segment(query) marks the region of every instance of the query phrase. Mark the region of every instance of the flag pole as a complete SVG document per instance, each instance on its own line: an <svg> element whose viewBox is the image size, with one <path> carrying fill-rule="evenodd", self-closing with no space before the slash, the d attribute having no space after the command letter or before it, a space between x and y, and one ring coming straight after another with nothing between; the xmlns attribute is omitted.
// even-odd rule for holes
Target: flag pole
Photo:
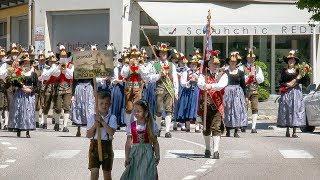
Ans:
<svg viewBox="0 0 320 180"><path fill-rule="evenodd" d="M211 50L212 52L212 48L208 48L212 46L210 39L211 37L211 27L210 23L211 19L211 13L209 9L207 18L206 33L206 44L204 52L204 60L201 71L202 73L204 68L205 83L207 84L208 83L207 76L207 71L205 65L205 61L209 60L209 58L208 53L209 55ZM207 116L206 117L207 111L207 105L208 93L205 89L204 93L204 97L203 120L203 129L205 132L206 128L206 124Z"/></svg>

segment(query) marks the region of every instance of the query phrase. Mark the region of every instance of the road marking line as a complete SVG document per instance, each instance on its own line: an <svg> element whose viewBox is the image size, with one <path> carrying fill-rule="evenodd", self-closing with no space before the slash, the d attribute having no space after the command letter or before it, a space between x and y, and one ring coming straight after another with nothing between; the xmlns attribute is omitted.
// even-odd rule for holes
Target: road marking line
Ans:
<svg viewBox="0 0 320 180"><path fill-rule="evenodd" d="M0 169L3 169L8 167L10 165L0 165Z"/></svg>
<svg viewBox="0 0 320 180"><path fill-rule="evenodd" d="M185 177L181 180L190 180L196 178L198 176L190 175Z"/></svg>
<svg viewBox="0 0 320 180"><path fill-rule="evenodd" d="M211 165L215 164L216 160L217 159L210 159L206 161L205 164L206 165Z"/></svg>
<svg viewBox="0 0 320 180"><path fill-rule="evenodd" d="M225 158L251 158L252 156L250 152L251 151L245 150L227 150L223 152L224 159Z"/></svg>
<svg viewBox="0 0 320 180"><path fill-rule="evenodd" d="M116 159L125 158L125 150L113 150L114 152L114 158Z"/></svg>
<svg viewBox="0 0 320 180"><path fill-rule="evenodd" d="M17 160L13 159L9 159L4 162L8 163L13 163Z"/></svg>
<svg viewBox="0 0 320 180"><path fill-rule="evenodd" d="M206 169L204 169L200 168L202 169L198 169L194 172L201 173L202 173L208 170Z"/></svg>
<svg viewBox="0 0 320 180"><path fill-rule="evenodd" d="M18 148L16 147L8 147L8 149L15 150Z"/></svg>
<svg viewBox="0 0 320 180"><path fill-rule="evenodd" d="M311 154L304 150L279 150L281 154L282 154L284 158L307 158L309 159L314 158Z"/></svg>
<svg viewBox="0 0 320 180"><path fill-rule="evenodd" d="M203 169L208 169L212 167L211 165L204 165L200 167Z"/></svg>
<svg viewBox="0 0 320 180"><path fill-rule="evenodd" d="M182 141L196 145L202 147L204 150L206 148L205 145L194 142L183 139L173 137L172 139L174 139Z"/></svg>
<svg viewBox="0 0 320 180"><path fill-rule="evenodd" d="M165 154L164 158L181 158L185 157L192 156L194 155L194 151L192 150L167 150L166 152L166 156Z"/></svg>
<svg viewBox="0 0 320 180"><path fill-rule="evenodd" d="M1 142L1 144L6 145L11 145L11 143L7 142Z"/></svg>
<svg viewBox="0 0 320 180"><path fill-rule="evenodd" d="M79 153L80 153L80 150L56 150L52 152L46 157L44 158L47 159L51 158L58 159L69 159L73 157Z"/></svg>

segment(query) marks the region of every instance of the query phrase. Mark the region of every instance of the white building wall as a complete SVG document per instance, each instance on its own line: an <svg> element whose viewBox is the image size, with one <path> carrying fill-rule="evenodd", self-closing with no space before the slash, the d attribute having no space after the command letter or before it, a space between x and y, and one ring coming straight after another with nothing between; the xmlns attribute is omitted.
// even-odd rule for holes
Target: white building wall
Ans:
<svg viewBox="0 0 320 180"><path fill-rule="evenodd" d="M45 49L48 50L54 49L56 47L51 47L51 36L52 34L50 26L53 23L49 12L70 11L97 10L109 10L110 16L109 25L109 43L113 43L118 49L122 49L124 46L128 46L130 44L130 40L132 21L131 23L127 13L124 13L125 6L128 5L127 9L130 8L130 0L89 0L91 1L85 0L35 0L35 19L34 21L35 29L38 27L44 27L45 40ZM125 18L122 17L126 14ZM80 32L78 36L81 36Z"/></svg>

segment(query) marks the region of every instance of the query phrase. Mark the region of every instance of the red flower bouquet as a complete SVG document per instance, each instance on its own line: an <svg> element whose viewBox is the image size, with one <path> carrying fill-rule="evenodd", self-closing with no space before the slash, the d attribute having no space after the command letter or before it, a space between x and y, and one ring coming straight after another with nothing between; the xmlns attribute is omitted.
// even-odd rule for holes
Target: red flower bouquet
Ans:
<svg viewBox="0 0 320 180"><path fill-rule="evenodd" d="M302 79L304 77L307 75L310 76L312 73L312 69L310 65L304 62L301 63L296 65L296 68L295 66L297 73L299 73Z"/></svg>
<svg viewBox="0 0 320 180"><path fill-rule="evenodd" d="M21 84L23 84L24 77L24 73L22 73L22 68L20 67L14 71L9 71L9 75L8 78L10 82L12 82L16 81Z"/></svg>

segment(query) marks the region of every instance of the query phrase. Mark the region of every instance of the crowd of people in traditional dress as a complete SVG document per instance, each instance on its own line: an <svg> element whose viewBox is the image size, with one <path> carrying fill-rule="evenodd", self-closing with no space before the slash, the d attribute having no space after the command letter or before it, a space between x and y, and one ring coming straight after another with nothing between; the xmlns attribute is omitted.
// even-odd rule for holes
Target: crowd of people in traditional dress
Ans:
<svg viewBox="0 0 320 180"><path fill-rule="evenodd" d="M218 51L211 51L209 60L203 61L198 48L190 58L174 49L170 49L167 43L159 43L155 48L151 59L145 49L133 45L119 53L119 57L114 57L114 77L100 77L96 79L98 99L95 99L93 79L74 79L74 66L72 62L72 53L67 53L64 46L60 44L58 53L49 52L49 56L45 57L45 53L41 51L35 52L32 46L27 49L20 48L16 44L12 44L11 50L7 52L1 48L0 53L1 64L0 71L0 105L1 111L0 120L0 129L16 131L19 138L22 131L26 131L26 137L30 138L30 131L40 128L48 129L48 115L51 108L53 112L52 117L52 123L55 131L69 132L68 122L72 121L78 128L75 136L81 137L81 126L87 126L86 136L91 139L89 155L89 167L93 177L98 177L100 164L97 159L96 122L101 126L101 137L108 157L113 157L112 148L112 137L116 130L126 126L127 137L125 163L126 169L121 179L134 179L142 174L146 174L147 179L156 179L157 175L156 167L160 159L159 145L156 137L162 136L161 130L164 125L164 138L171 138L171 122L173 122L173 131L179 130L190 132L190 124L195 124L195 132L200 134L202 121L205 116L206 122L202 132L206 148L204 156L219 159L219 149L220 139L226 130L226 137L231 137L231 129L235 138L240 137L238 131L244 131L249 122L247 112L251 104L252 118L251 133L257 133L256 127L258 115L258 85L264 81L264 75L261 68L255 64L256 56L251 48L243 59L238 52L232 52L224 62L220 61ZM282 71L280 84L285 90L281 95L279 102L278 126L288 128L285 136L297 138L296 128L305 124L303 96L299 84L301 76L295 69L295 64L300 61L291 50L289 55L284 57L284 61L289 65ZM111 177L112 162L108 159L101 164L106 177ZM213 142L213 153L210 146L211 137ZM91 46L92 51L98 50L96 46ZM98 113L96 113L96 101L98 102ZM292 136L290 135L289 128L293 128ZM112 46L108 46L108 50L114 50ZM206 103L206 115L204 112Z"/></svg>

